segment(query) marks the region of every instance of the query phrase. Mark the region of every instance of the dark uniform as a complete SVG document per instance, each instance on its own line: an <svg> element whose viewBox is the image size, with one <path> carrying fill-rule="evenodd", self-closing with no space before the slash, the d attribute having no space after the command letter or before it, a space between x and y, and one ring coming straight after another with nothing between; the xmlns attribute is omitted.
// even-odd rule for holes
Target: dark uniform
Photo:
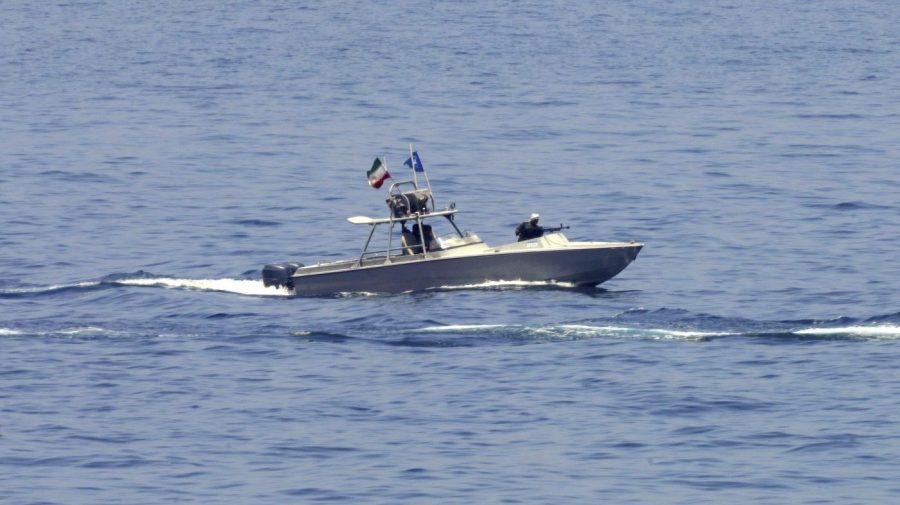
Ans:
<svg viewBox="0 0 900 505"><path fill-rule="evenodd" d="M541 237L544 233L544 228L538 225L538 218L532 218L531 220L523 222L517 226L515 232L518 237L518 242Z"/></svg>
<svg viewBox="0 0 900 505"><path fill-rule="evenodd" d="M421 248L418 233L407 228L404 221L401 225L401 241L404 248L404 254L409 255L417 254L421 252Z"/></svg>

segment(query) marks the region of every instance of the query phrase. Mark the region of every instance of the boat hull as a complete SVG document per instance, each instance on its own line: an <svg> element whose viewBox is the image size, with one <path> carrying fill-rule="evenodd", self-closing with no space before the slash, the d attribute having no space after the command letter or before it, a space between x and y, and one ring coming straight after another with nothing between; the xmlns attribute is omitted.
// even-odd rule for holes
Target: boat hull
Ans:
<svg viewBox="0 0 900 505"><path fill-rule="evenodd" d="M496 251L485 254L425 258L414 261L381 262L375 265L352 266L326 271L304 272L302 268L292 276L293 291L299 295L320 295L344 292L366 292L387 293L413 291L446 286L461 286L479 284L491 281L507 281L562 282L582 286L595 286L612 278L634 261L643 245L624 244L509 251Z"/></svg>

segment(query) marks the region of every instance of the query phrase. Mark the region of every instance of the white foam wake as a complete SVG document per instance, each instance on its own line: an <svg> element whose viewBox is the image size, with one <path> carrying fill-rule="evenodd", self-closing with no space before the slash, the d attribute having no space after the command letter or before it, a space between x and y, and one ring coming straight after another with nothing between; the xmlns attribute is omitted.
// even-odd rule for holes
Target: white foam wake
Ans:
<svg viewBox="0 0 900 505"><path fill-rule="evenodd" d="M481 283L460 285L453 285L441 286L435 289L445 290L464 289L473 289L521 287L555 286L568 288L575 287L574 283L551 281L535 281L513 280L500 280L496 281L486 281Z"/></svg>
<svg viewBox="0 0 900 505"><path fill-rule="evenodd" d="M289 290L272 286L266 287L261 280L243 279L188 279L166 278L138 278L136 279L125 279L114 281L118 284L140 286L154 286L196 290L226 292L254 296L292 296Z"/></svg>
<svg viewBox="0 0 900 505"><path fill-rule="evenodd" d="M514 326L499 324L460 324L458 325L434 326L425 327L417 330L421 332L461 332L487 330L501 328L513 328Z"/></svg>
<svg viewBox="0 0 900 505"><path fill-rule="evenodd" d="M650 336L657 339L700 339L718 336L736 335L739 333L727 332L687 331L683 330L660 329L654 328L614 328L608 327L603 330L615 332L621 331L626 336L631 336L635 335L644 336Z"/></svg>
<svg viewBox="0 0 900 505"><path fill-rule="evenodd" d="M615 326L598 326L563 324L533 329L532 333L573 338L594 338L598 337L617 338L632 338L662 340L701 340L716 336L733 335L733 333L721 332L708 332L675 330L656 328L621 327Z"/></svg>
<svg viewBox="0 0 900 505"><path fill-rule="evenodd" d="M867 338L881 338L885 339L896 338L900 338L900 326L892 325L883 325L879 326L856 326L825 328L808 328L791 332L798 335L826 336L837 335L846 335Z"/></svg>
<svg viewBox="0 0 900 505"><path fill-rule="evenodd" d="M635 328L612 326L598 326L566 324L531 327L519 325L487 324L454 324L456 325L431 326L417 329L421 332L434 332L463 333L484 331L493 332L500 332L509 331L540 338L555 339L622 338L664 340L703 340L714 336L733 335L736 333L718 332L684 331L653 328Z"/></svg>
<svg viewBox="0 0 900 505"><path fill-rule="evenodd" d="M76 327L61 329L48 334L55 334L67 336L79 336L102 335L111 335L114 333L109 330L103 328L90 326L84 327Z"/></svg>
<svg viewBox="0 0 900 505"><path fill-rule="evenodd" d="M39 287L17 288L0 290L0 293L7 294L17 294L40 293L44 293L56 291L63 289L93 287L98 285L101 283L97 281L86 281L82 282L69 284L63 284Z"/></svg>
<svg viewBox="0 0 900 505"><path fill-rule="evenodd" d="M700 341L715 337L728 336L753 335L753 333L731 332L717 332L652 328L566 324L535 326L492 324L452 324L440 326L431 326L418 329L419 332L474 333L480 332L497 333L515 333L549 339L626 338L639 339ZM788 333L803 336L844 337L879 340L887 340L900 339L900 325L880 325L876 326L855 326L799 329Z"/></svg>
<svg viewBox="0 0 900 505"><path fill-rule="evenodd" d="M6 328L0 328L0 336L30 335L41 336L66 337L101 336L114 336L119 333L102 328L90 326L84 327L72 327L50 330L34 330L24 331Z"/></svg>

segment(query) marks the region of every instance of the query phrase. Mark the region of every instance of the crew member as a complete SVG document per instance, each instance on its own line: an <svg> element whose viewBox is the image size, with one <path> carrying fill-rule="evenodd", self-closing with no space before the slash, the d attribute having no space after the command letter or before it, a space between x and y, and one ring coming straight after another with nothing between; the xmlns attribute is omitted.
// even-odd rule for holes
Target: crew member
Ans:
<svg viewBox="0 0 900 505"><path fill-rule="evenodd" d="M427 224L422 224L422 230L424 238L424 243L427 251L430 252L435 251L440 249L440 246L434 233L431 226Z"/></svg>
<svg viewBox="0 0 900 505"><path fill-rule="evenodd" d="M415 231L411 230L406 227L406 221L401 221L401 241L403 246L404 254L412 255L422 251L416 249L421 249L420 243L418 235Z"/></svg>
<svg viewBox="0 0 900 505"><path fill-rule="evenodd" d="M523 222L519 225L517 227L515 231L519 241L523 241L540 237L544 234L544 228L538 225L538 222L540 217L538 213L532 213L528 221Z"/></svg>

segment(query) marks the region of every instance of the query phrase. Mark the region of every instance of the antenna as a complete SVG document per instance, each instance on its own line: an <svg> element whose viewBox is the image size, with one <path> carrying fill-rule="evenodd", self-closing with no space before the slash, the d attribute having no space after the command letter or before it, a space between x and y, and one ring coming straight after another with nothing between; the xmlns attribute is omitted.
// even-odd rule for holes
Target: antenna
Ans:
<svg viewBox="0 0 900 505"><path fill-rule="evenodd" d="M412 171L413 169L414 185L417 190L419 189L416 173L415 166L415 160L413 156L413 146L410 142L409 147L409 158ZM427 181L427 175L426 178ZM429 187L430 190L430 184Z"/></svg>

